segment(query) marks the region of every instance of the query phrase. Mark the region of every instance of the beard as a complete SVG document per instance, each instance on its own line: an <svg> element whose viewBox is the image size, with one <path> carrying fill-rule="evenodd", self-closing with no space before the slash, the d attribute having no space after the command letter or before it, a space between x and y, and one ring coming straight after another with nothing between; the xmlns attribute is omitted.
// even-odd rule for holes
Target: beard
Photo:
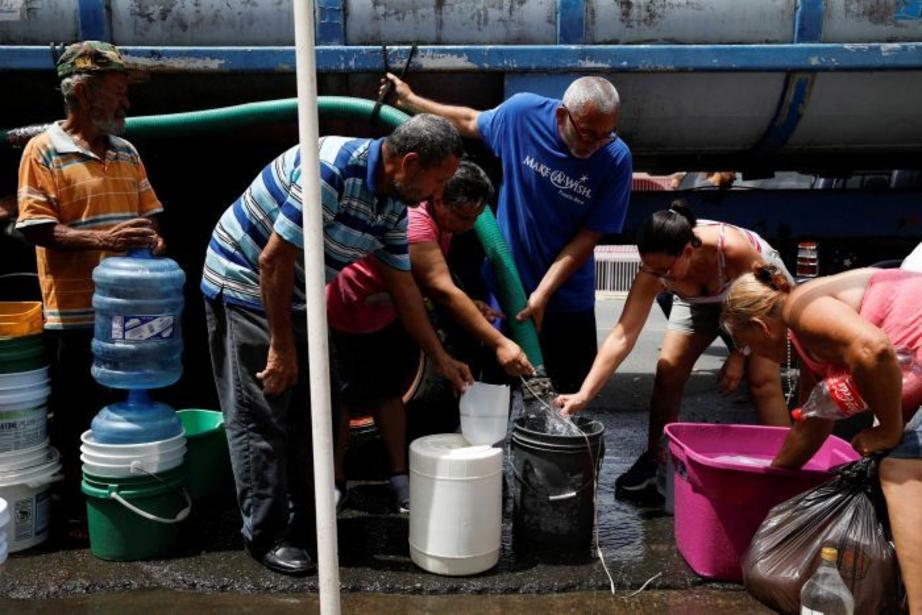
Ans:
<svg viewBox="0 0 922 615"><path fill-rule="evenodd" d="M427 195L421 194L421 191L412 186L394 180L392 183L394 192L400 197L400 199L409 204L415 204L425 199Z"/></svg>
<svg viewBox="0 0 922 615"><path fill-rule="evenodd" d="M91 108L91 119L94 129L101 134L120 136L124 134L126 129L125 112L120 109L110 114L106 114L105 112L94 105Z"/></svg>

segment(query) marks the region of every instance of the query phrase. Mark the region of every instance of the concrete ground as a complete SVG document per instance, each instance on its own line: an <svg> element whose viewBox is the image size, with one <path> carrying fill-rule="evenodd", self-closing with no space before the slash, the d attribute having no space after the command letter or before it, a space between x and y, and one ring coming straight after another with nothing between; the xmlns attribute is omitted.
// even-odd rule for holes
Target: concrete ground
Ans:
<svg viewBox="0 0 922 615"><path fill-rule="evenodd" d="M636 348L587 413L606 424L606 450L598 492L600 546L620 597L608 597L609 582L591 549L542 550L516 545L512 538L509 498L504 512L503 549L499 564L486 574L462 578L439 577L422 571L411 562L407 552L408 518L391 511L388 488L382 483L361 483L353 490L352 507L341 514L339 522L340 574L347 612L447 613L470 609L491 613L519 613L543 605L560 612L684 612L757 612L760 607L737 586L704 582L691 571L674 548L673 519L656 509L642 509L613 499L613 482L646 447L646 412L658 348L666 324L662 313L655 307ZM0 613L23 600L50 598L48 602L29 602L34 612L49 612L69 604L77 607L108 604L134 605L140 613L149 599L204 610L231 602L237 608L302 604L309 612L316 609L315 598L297 594L316 591L316 576L293 578L268 572L243 553L236 514L230 501L200 507L186 531L181 552L169 560L116 564L94 558L85 546L53 543L13 556L0 569ZM716 375L727 352L719 340L700 358L685 392L681 420L716 422L754 422L754 412L743 393L724 399L716 393ZM599 301L598 322L600 339L609 331L620 313L623 299ZM265 598L230 598L213 593L273 594ZM458 594L490 594L495 596L479 604L477 596L458 598ZM626 602L624 596L649 582L644 592ZM540 598L519 594L558 594Z"/></svg>

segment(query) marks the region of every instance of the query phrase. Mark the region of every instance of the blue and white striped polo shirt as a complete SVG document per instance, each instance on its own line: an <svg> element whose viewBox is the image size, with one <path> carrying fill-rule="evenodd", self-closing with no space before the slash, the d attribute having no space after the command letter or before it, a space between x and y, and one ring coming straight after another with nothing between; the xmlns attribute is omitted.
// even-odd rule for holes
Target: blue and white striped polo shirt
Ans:
<svg viewBox="0 0 922 615"><path fill-rule="evenodd" d="M341 269L372 252L382 263L407 272L410 268L406 235L407 222L405 202L397 198L376 196L375 173L381 154L382 140L354 139L342 137L324 137L319 140L320 170L324 233L324 250L327 282L332 280ZM226 302L258 310L263 310L260 292L258 258L273 232L293 245L303 249L302 211L299 146L294 146L265 167L244 193L224 213L215 228L208 246L201 285L202 292L211 300L222 296ZM293 310L305 310L303 261L296 259Z"/></svg>

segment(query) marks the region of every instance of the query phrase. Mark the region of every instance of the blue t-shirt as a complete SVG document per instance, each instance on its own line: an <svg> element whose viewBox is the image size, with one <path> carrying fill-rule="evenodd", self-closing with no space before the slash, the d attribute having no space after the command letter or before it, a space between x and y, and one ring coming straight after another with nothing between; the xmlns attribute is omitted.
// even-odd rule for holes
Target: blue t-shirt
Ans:
<svg viewBox="0 0 922 615"><path fill-rule="evenodd" d="M548 269L566 244L582 229L605 233L620 233L626 215L631 188L632 164L630 149L618 138L586 159L574 158L559 135L555 112L561 101L532 94L517 94L493 110L480 113L477 125L482 139L502 163L503 179L499 194L497 216L500 229L509 244L527 295L535 290ZM586 311L594 307L594 262L591 258L564 282L549 301L547 310L553 312ZM492 274L487 266L484 273L489 285L493 287Z"/></svg>

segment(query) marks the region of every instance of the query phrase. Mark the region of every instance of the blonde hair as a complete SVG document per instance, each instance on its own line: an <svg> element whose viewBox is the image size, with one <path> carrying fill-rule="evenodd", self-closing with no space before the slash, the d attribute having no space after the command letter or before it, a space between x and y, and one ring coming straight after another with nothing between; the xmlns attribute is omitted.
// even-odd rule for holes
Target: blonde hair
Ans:
<svg viewBox="0 0 922 615"><path fill-rule="evenodd" d="M779 267L769 264L760 264L753 272L742 275L732 283L724 300L721 318L723 328L730 333L745 327L755 318L775 316L780 305L792 289L791 283Z"/></svg>

